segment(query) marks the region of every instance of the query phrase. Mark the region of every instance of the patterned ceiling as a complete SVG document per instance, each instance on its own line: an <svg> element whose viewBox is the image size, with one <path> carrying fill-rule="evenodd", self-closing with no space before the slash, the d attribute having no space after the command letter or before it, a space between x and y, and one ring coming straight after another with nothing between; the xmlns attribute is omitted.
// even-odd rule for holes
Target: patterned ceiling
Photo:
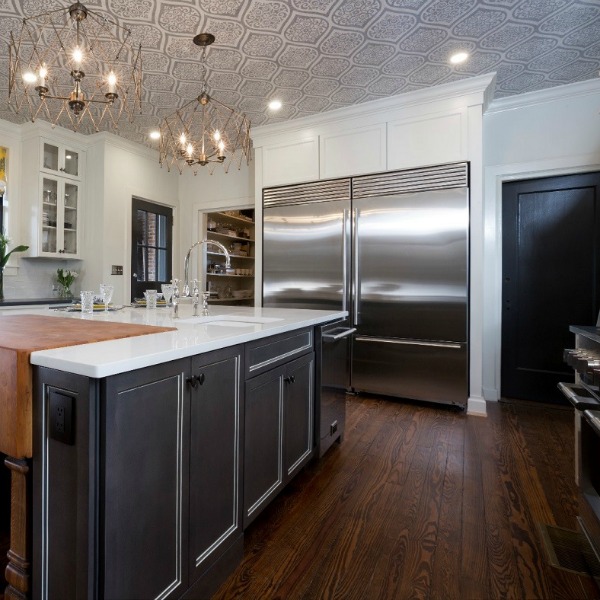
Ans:
<svg viewBox="0 0 600 600"><path fill-rule="evenodd" d="M142 43L143 65L143 111L133 124L121 120L120 135L140 143L148 143L147 132L158 125L161 119L199 93L200 49L191 42L194 35L207 30L217 38L207 55L208 87L214 97L248 114L254 126L292 119L486 73L497 71L496 98L565 84L597 77L600 69L600 1L594 0L123 0L89 0L83 3L132 29L134 41ZM70 4L49 0L0 0L0 42L5 50L0 53L0 118L15 122L25 120L7 107L8 71L7 45L10 30L18 31L21 18ZM462 65L450 66L448 56L459 49L469 51L472 57ZM266 102L274 98L282 99L283 107L278 113L269 113Z"/></svg>

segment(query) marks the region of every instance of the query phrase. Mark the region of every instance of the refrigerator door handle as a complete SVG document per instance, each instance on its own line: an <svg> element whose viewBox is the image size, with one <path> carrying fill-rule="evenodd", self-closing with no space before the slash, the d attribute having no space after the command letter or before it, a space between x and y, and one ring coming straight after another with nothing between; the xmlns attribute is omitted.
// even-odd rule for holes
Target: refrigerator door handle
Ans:
<svg viewBox="0 0 600 600"><path fill-rule="evenodd" d="M354 266L353 290L354 294L354 306L353 325L360 325L359 321L361 294L359 261L358 244L358 209L354 207L352 217L353 221L352 225L353 233L353 246L352 251Z"/></svg>
<svg viewBox="0 0 600 600"><path fill-rule="evenodd" d="M342 292L343 296L342 301L342 311L348 311L349 295L349 253L348 242L350 234L349 224L350 214L350 210L344 208L342 218L342 260L343 264L342 267L343 287Z"/></svg>
<svg viewBox="0 0 600 600"><path fill-rule="evenodd" d="M447 342L439 341L433 342L417 340L407 340L399 339L381 338L373 337L357 336L353 339L358 342L362 341L393 344L400 345L425 346L426 347L435 347L453 349L462 349L463 344L452 342Z"/></svg>
<svg viewBox="0 0 600 600"><path fill-rule="evenodd" d="M344 338L348 337L358 330L355 328L348 328L339 333L335 334L326 334L322 335L322 339L326 341L337 341Z"/></svg>

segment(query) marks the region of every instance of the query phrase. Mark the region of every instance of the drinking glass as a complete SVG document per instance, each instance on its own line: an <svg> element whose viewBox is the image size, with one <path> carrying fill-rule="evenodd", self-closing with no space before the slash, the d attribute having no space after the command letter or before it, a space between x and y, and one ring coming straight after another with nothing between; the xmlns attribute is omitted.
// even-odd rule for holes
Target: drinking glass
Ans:
<svg viewBox="0 0 600 600"><path fill-rule="evenodd" d="M157 305L157 290L145 290L144 294L146 301L146 308L149 309L156 309Z"/></svg>
<svg viewBox="0 0 600 600"><path fill-rule="evenodd" d="M161 286L161 290L167 306L168 307L170 306L172 295L173 297L173 285L171 284L162 284Z"/></svg>
<svg viewBox="0 0 600 600"><path fill-rule="evenodd" d="M102 298L104 305L104 309L106 313L108 311L108 307L113 295L114 290L114 286L110 284L100 284L100 294Z"/></svg>
<svg viewBox="0 0 600 600"><path fill-rule="evenodd" d="M81 291L80 295L81 299L81 313L93 313L93 302L95 293L92 291Z"/></svg>

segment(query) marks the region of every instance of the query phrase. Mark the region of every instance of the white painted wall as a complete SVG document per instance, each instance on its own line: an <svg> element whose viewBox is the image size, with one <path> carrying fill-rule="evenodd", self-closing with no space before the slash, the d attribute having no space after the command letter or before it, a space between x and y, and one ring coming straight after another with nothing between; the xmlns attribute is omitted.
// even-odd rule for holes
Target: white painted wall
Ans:
<svg viewBox="0 0 600 600"><path fill-rule="evenodd" d="M473 230L473 235L484 254L483 371L484 375L483 392L487 401L500 398L501 300L501 241L502 237L501 208L502 182L507 181L600 170L600 80L597 79L494 101L484 117L484 189L485 207L483 228Z"/></svg>

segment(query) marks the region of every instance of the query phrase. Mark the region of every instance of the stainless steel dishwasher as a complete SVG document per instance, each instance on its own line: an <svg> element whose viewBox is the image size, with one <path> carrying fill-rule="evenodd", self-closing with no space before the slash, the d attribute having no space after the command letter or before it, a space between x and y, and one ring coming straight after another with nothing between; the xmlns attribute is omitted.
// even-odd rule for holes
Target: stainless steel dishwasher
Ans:
<svg viewBox="0 0 600 600"><path fill-rule="evenodd" d="M316 416L317 424L315 431L320 433L317 442L320 457L328 450L335 441L341 441L343 437L345 424L345 395L350 386L350 355L352 334L357 330L348 326L348 320L339 320L325 325L317 329L317 351L317 359L321 368L316 370L320 375L320 379L317 383L317 388L320 392L320 410Z"/></svg>

